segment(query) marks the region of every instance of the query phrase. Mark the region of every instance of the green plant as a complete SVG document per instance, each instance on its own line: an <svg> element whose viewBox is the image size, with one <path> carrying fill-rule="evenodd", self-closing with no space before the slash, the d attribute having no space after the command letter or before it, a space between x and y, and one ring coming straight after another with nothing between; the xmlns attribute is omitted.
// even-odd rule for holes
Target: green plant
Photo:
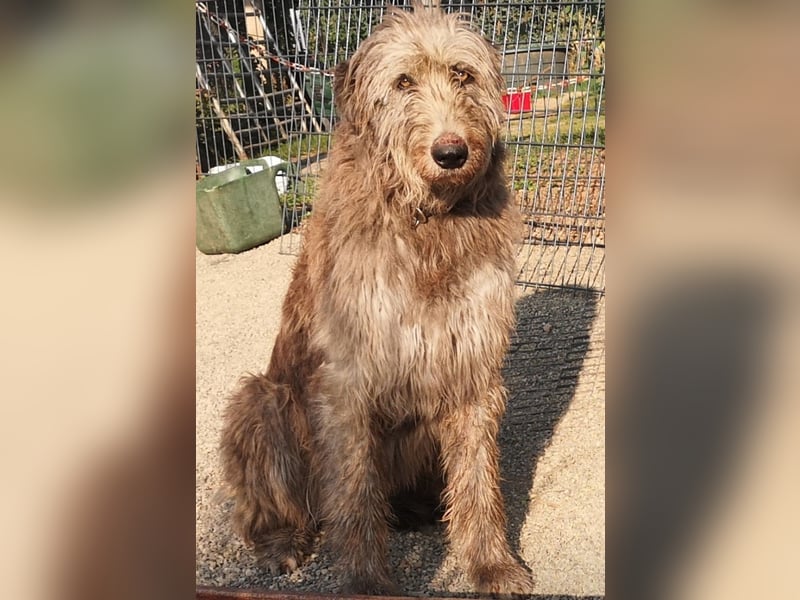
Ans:
<svg viewBox="0 0 800 600"><path fill-rule="evenodd" d="M289 140L279 144L270 152L288 161L293 161L311 156L316 156L327 153L329 149L330 139L330 134L307 134L290 135Z"/></svg>

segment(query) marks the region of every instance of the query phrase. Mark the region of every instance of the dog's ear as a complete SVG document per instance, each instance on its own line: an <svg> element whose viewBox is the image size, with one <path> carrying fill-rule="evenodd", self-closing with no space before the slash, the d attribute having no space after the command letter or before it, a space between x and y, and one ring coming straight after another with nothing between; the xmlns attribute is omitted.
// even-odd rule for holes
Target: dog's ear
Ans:
<svg viewBox="0 0 800 600"><path fill-rule="evenodd" d="M350 105L355 85L355 71L356 63L352 58L337 65L334 70L333 88L334 96L334 100L337 116L342 121L352 120Z"/></svg>

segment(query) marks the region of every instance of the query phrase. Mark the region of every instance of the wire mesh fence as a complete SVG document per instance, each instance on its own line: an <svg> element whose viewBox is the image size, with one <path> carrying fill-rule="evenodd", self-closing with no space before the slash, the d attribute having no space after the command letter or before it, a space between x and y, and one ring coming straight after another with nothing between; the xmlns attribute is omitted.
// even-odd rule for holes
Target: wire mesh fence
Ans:
<svg viewBox="0 0 800 600"><path fill-rule="evenodd" d="M605 286L605 1L536 0L524 2L471 2L456 0L440 2L443 10L462 13L503 53L502 70L507 89L502 99L506 108L505 135L509 181L527 227L520 245L518 281L521 285L586 288L602 292ZM331 144L331 131L336 120L332 96L332 68L350 56L383 16L387 3L371 0L206 0L196 2L196 77L197 171L199 176L247 158L276 157L294 166L282 198L284 221L281 251L294 254L300 247L304 218L312 211L317 182ZM400 7L411 3L407 0L393 2Z"/></svg>

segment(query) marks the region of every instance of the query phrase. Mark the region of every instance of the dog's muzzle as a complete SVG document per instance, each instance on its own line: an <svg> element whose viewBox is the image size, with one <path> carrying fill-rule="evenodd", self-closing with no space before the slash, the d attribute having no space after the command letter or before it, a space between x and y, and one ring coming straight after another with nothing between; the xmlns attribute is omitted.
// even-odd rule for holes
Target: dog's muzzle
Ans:
<svg viewBox="0 0 800 600"><path fill-rule="evenodd" d="M460 137L454 134L444 134L436 139L431 148L431 155L437 165L444 169L456 169L462 167L466 161L468 156L468 148L466 142Z"/></svg>

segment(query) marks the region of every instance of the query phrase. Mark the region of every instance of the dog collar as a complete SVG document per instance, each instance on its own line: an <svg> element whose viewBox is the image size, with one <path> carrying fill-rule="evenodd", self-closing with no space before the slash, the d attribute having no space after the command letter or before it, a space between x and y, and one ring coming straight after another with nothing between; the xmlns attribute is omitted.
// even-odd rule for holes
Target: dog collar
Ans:
<svg viewBox="0 0 800 600"><path fill-rule="evenodd" d="M421 223L425 223L428 221L428 217L422 209L418 206L414 208L413 216L413 228L416 229Z"/></svg>

